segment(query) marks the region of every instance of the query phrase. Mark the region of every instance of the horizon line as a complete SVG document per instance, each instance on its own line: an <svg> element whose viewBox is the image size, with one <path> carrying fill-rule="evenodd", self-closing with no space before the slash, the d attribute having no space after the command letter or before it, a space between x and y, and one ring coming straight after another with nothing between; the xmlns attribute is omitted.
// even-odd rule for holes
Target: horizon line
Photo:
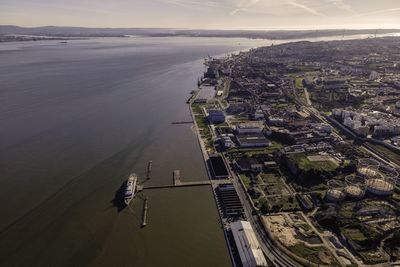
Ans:
<svg viewBox="0 0 400 267"><path fill-rule="evenodd" d="M142 26L118 27L96 26L66 26L52 25L30 26L26 26L11 24L0 24L0 26L7 26L25 28L43 28L47 27L62 28L75 28L98 29L146 29L175 30L208 31L206 30L213 31L266 31L264 32L273 31L314 31L337 30L400 30L400 26L391 25L393 26L386 25L386 26L381 25L377 27L373 27L372 25L368 25L368 27L361 27L352 25L356 27L341 25L323 25L322 27L292 26L286 26L263 28L205 28L189 27L185 28L177 27L150 27Z"/></svg>

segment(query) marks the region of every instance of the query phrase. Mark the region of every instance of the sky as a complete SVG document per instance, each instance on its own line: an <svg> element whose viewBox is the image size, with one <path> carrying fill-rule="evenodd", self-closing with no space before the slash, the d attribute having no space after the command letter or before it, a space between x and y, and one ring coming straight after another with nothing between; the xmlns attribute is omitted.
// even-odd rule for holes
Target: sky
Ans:
<svg viewBox="0 0 400 267"><path fill-rule="evenodd" d="M0 25L39 26L53 25L57 26L120 27L126 28L133 27L173 28L196 29L244 29L257 30L280 29L318 29L341 28L400 28L400 0L107 0L0 0Z"/></svg>

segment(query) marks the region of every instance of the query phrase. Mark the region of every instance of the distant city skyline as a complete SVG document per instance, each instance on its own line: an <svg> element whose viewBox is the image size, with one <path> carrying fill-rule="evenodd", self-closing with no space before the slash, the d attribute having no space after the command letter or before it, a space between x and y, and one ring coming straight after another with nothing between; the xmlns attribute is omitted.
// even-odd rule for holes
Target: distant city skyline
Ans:
<svg viewBox="0 0 400 267"><path fill-rule="evenodd" d="M284 0L280 1L272 0L155 0L116 0L112 1L80 0L2 0L0 4L0 24L26 26L30 27L51 25L56 26L109 27L179 28L198 29L252 29L256 30L291 29L369 28L400 28L400 4L398 0Z"/></svg>

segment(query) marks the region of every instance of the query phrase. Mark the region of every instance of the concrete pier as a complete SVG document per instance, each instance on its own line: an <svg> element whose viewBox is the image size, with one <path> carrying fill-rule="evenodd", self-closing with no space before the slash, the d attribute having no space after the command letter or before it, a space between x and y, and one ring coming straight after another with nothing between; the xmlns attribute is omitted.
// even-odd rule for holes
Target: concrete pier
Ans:
<svg viewBox="0 0 400 267"><path fill-rule="evenodd" d="M151 159L148 163L146 177L147 180L151 179L150 178L150 174L152 170L152 161Z"/></svg>
<svg viewBox="0 0 400 267"><path fill-rule="evenodd" d="M174 170L173 175L173 183L174 185L178 185L182 184L180 178L180 170Z"/></svg>
<svg viewBox="0 0 400 267"><path fill-rule="evenodd" d="M143 213L141 227L145 227L147 224L147 218L148 202L148 197L146 197L144 201Z"/></svg>
<svg viewBox="0 0 400 267"><path fill-rule="evenodd" d="M175 122L170 123L172 124L192 124L195 122L191 121L177 121Z"/></svg>
<svg viewBox="0 0 400 267"><path fill-rule="evenodd" d="M179 184L162 185L146 186L143 187L144 190L151 189L174 188L177 187L185 187L204 186L213 186L213 188L215 188L220 185L223 184L231 184L232 182L231 180L227 179L220 179L218 180L209 180L201 181L185 182L181 182L181 180Z"/></svg>

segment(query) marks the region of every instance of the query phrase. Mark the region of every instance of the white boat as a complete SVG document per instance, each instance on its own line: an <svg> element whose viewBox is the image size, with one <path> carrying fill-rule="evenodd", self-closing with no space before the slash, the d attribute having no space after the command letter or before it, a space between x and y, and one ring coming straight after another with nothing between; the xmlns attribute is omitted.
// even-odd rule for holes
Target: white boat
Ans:
<svg viewBox="0 0 400 267"><path fill-rule="evenodd" d="M124 195L124 200L126 205L129 205L130 201L134 198L136 190L137 182L137 176L135 173L131 173L127 181L126 185L126 189Z"/></svg>

